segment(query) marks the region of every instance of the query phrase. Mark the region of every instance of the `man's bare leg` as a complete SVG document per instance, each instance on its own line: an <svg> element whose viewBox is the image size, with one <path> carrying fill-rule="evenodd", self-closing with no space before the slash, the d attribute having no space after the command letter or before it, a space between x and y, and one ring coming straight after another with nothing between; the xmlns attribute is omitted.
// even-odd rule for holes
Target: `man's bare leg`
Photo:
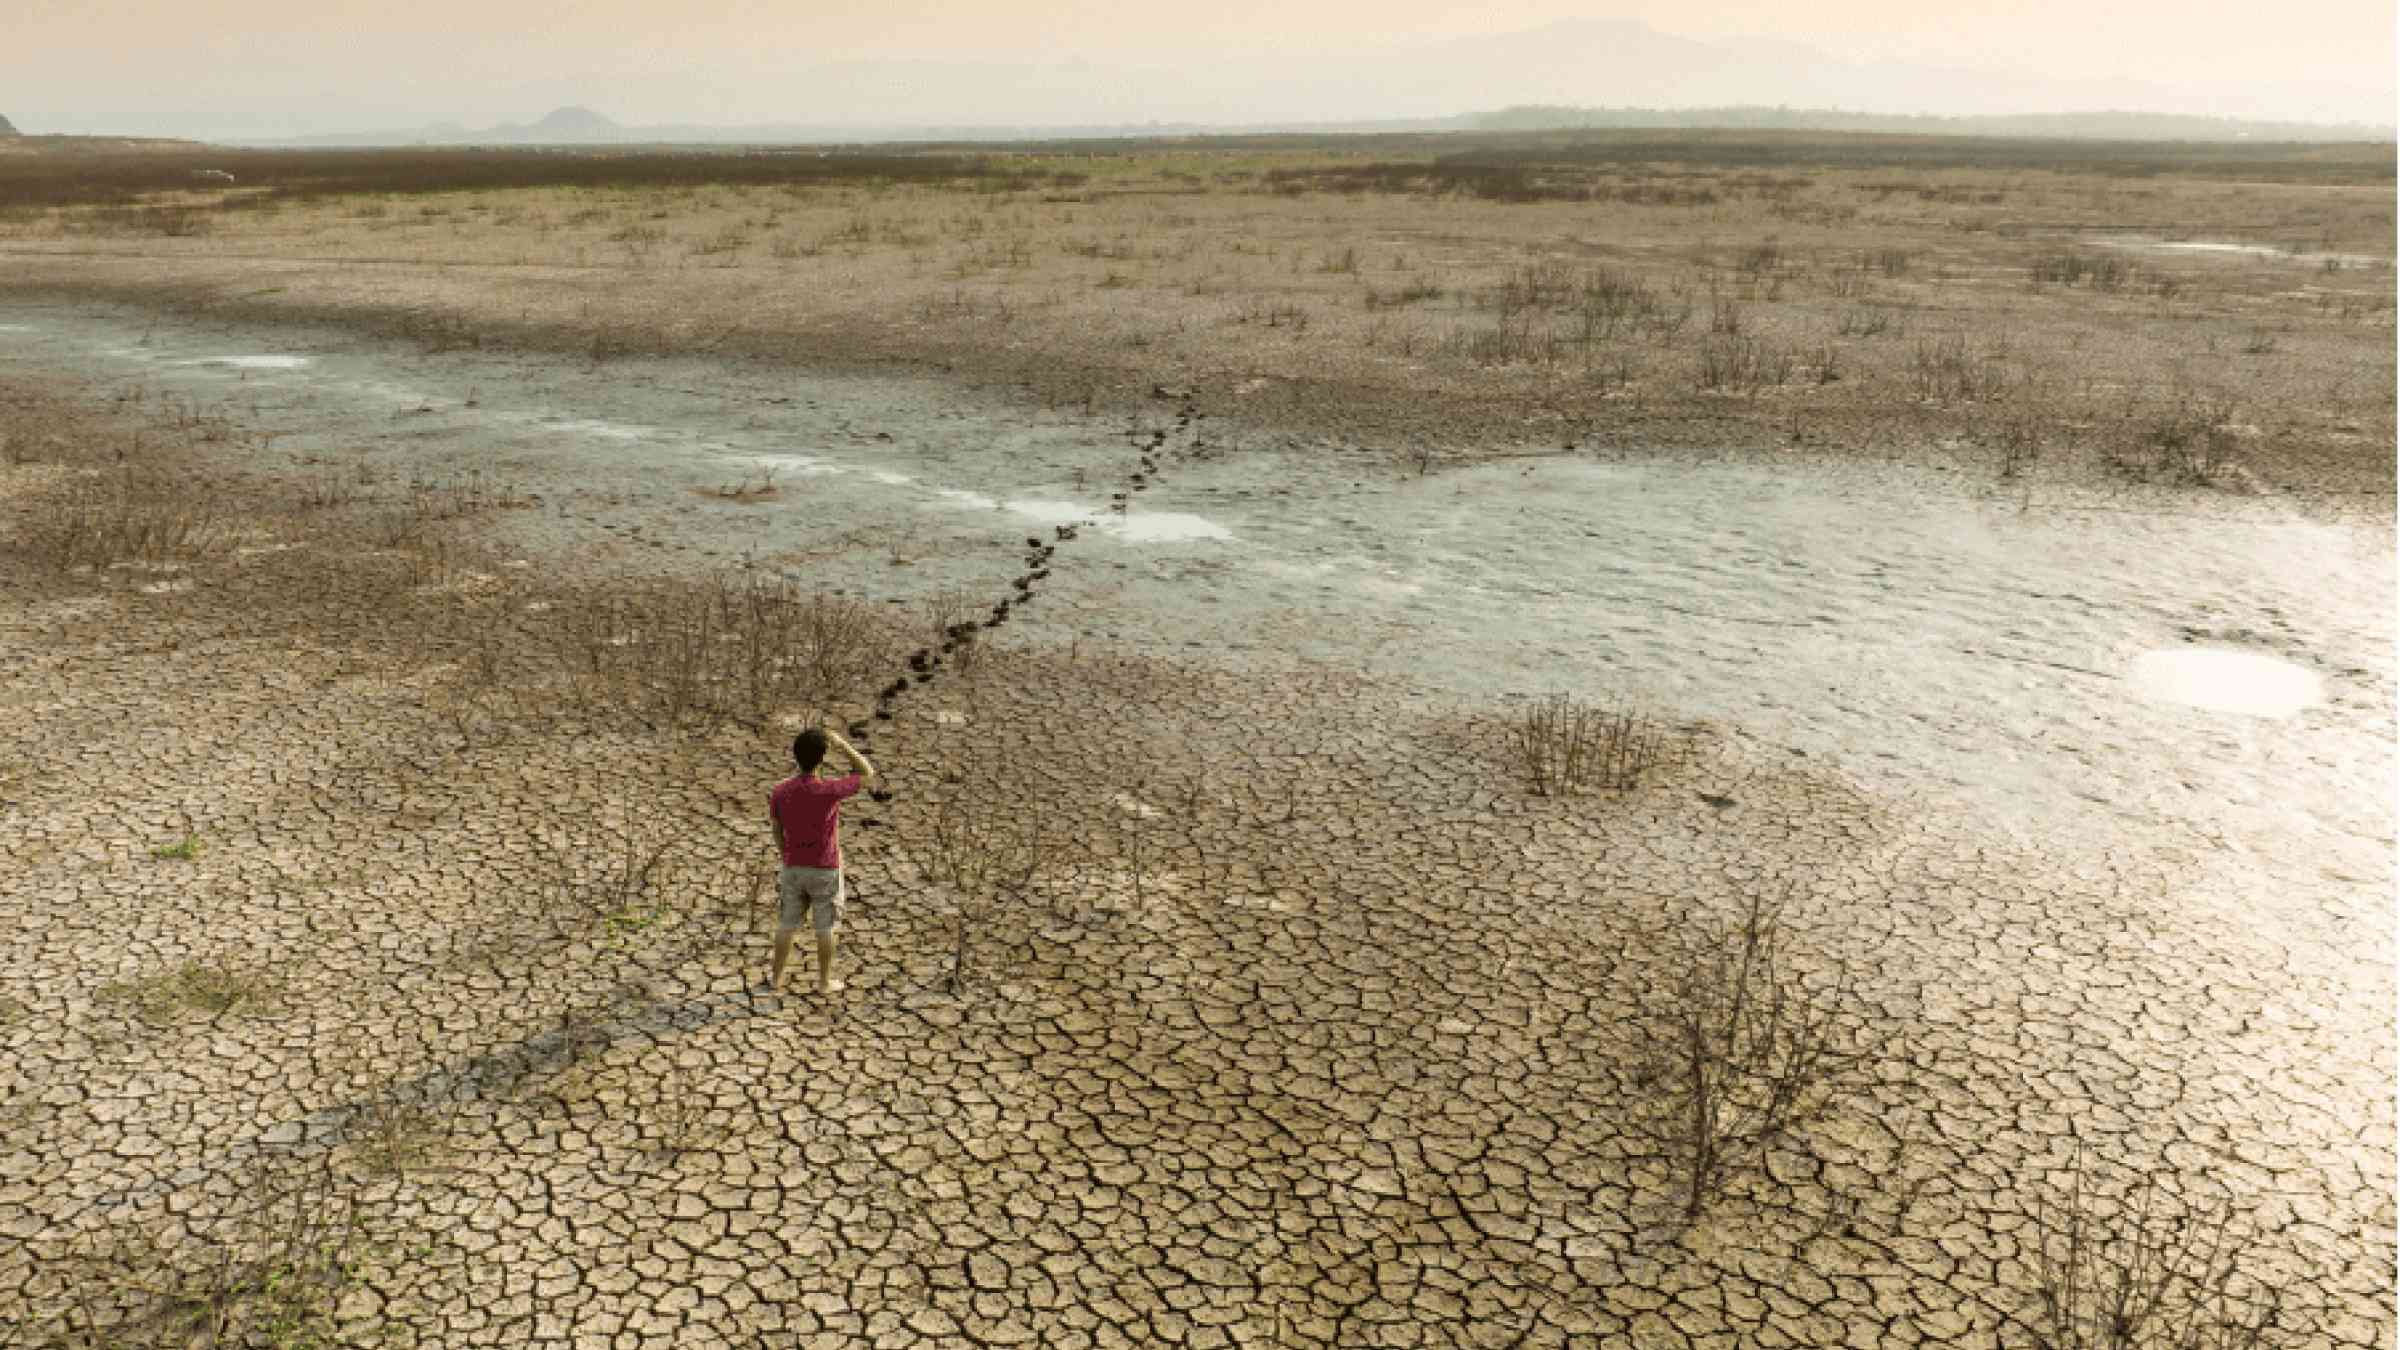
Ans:
<svg viewBox="0 0 2400 1350"><path fill-rule="evenodd" d="M845 987L843 982L830 979L830 971L836 948L836 939L831 933L821 933L816 936L817 987L819 994L829 994Z"/></svg>
<svg viewBox="0 0 2400 1350"><path fill-rule="evenodd" d="M780 991L794 939L794 930L779 929L774 938L772 972L769 989L773 991Z"/></svg>

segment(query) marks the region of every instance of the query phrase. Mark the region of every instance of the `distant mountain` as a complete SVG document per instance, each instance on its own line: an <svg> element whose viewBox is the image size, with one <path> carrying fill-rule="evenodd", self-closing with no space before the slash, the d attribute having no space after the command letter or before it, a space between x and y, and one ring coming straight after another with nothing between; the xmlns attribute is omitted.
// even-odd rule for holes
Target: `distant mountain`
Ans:
<svg viewBox="0 0 2400 1350"><path fill-rule="evenodd" d="M13 137L21 134L13 126L5 116L0 116L0 137Z"/></svg>
<svg viewBox="0 0 2400 1350"><path fill-rule="evenodd" d="M624 129L607 117L584 107L570 106L556 109L524 130L524 139L554 142L592 141L613 141L621 138Z"/></svg>
<svg viewBox="0 0 2400 1350"><path fill-rule="evenodd" d="M503 124L480 130L470 130L454 122L435 123L414 132L396 133L410 141L433 143L516 144L607 144L642 139L607 117L584 106L559 107L531 124ZM359 137L307 137L308 142L321 144L357 141Z"/></svg>

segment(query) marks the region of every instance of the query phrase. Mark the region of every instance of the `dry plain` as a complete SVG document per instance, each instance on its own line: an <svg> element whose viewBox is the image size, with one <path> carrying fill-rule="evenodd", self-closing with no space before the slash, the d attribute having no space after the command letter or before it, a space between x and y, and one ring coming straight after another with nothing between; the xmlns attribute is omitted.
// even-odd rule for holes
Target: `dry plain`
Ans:
<svg viewBox="0 0 2400 1350"><path fill-rule="evenodd" d="M2259 1345L2392 1345L2392 233L2389 155L2052 168L1843 139L1743 148L1696 137L1676 153L1473 163L1257 147L906 161L671 155L568 183L580 156L226 156L232 190L190 192L188 157L0 170L0 664L0 904L12 955L0 979L0 1322L19 1345L189 1343L195 1320L251 1344L2230 1345L2273 1302ZM768 859L759 804L793 726L821 712L866 725L896 795L853 812L852 990L834 1001L760 991ZM1623 780L1553 796L1532 787L1521 740L1547 694L1622 710ZM2191 651L2258 659L2303 692L2274 708L2159 676ZM2147 1327L2113 1341L2085 1304L2149 1260L2168 1301ZM1750 900L1782 905L1772 967L1744 986L1724 963ZM1726 1171L1693 1187L1693 1104L1720 1111ZM1780 994L1783 1020L1725 1016L1726 990Z"/></svg>

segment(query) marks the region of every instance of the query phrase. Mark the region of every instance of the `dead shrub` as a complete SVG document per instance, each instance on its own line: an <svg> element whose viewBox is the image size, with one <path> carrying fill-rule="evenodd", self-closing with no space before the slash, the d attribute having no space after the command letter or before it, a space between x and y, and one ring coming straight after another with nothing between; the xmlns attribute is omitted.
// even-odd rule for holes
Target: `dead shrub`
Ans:
<svg viewBox="0 0 2400 1350"><path fill-rule="evenodd" d="M922 603L924 616L931 631L931 640L943 654L941 659L962 676L971 673L980 650L978 636L981 631L978 622L988 606L976 592L964 587L948 587L927 596Z"/></svg>
<svg viewBox="0 0 2400 1350"><path fill-rule="evenodd" d="M42 564L61 570L83 567L105 568L119 563L188 560L223 546L228 533L209 494L192 492L189 485L147 468L130 467L75 481L49 503L22 537L22 549Z"/></svg>
<svg viewBox="0 0 2400 1350"><path fill-rule="evenodd" d="M1565 307L1573 300L1577 286L1577 274L1570 265L1553 260L1520 265L1506 276L1485 298L1486 304L1506 315L1525 309L1545 310Z"/></svg>
<svg viewBox="0 0 2400 1350"><path fill-rule="evenodd" d="M1661 1094L1643 1124L1678 1181L1683 1219L1692 1223L1737 1174L1756 1165L1774 1144L1822 1117L1841 1100L1866 1088L1881 1048L1869 1035L1845 1024L1846 984L1837 973L1830 986L1811 988L1786 953L1780 903L1753 893L1729 920L1697 922L1674 939L1675 970L1661 998L1638 1019L1637 1082Z"/></svg>
<svg viewBox="0 0 2400 1350"><path fill-rule="evenodd" d="M2125 260L2115 256L2064 252L2036 258L2029 269L2029 282L2037 288L2048 283L2068 287L2083 286L2093 290L2113 292L2122 289L2132 277L2132 266Z"/></svg>
<svg viewBox="0 0 2400 1350"><path fill-rule="evenodd" d="M708 490L707 494L721 500L743 504L749 504L777 499L781 495L777 470L771 466L757 466L739 480L723 484Z"/></svg>
<svg viewBox="0 0 2400 1350"><path fill-rule="evenodd" d="M1998 478L2003 481L2015 481L2039 460L2050 434L2047 420L2037 415L2026 414L1999 419L1990 430L1989 438L1996 452Z"/></svg>
<svg viewBox="0 0 2400 1350"><path fill-rule="evenodd" d="M973 940L993 928L995 914L1004 906L1021 908L1048 864L1039 814L1011 818L1010 809L996 802L972 803L947 793L935 802L930 823L893 844L923 881L947 890L955 899L953 941L945 987L952 995L962 994L972 976Z"/></svg>
<svg viewBox="0 0 2400 1350"><path fill-rule="evenodd" d="M60 1350L181 1350L193 1346L314 1346L340 1343L335 1307L351 1281L361 1242L358 1206L322 1161L305 1164L258 1164L235 1191L237 1208L225 1215L187 1218L178 1237L165 1220L127 1224L108 1231L61 1262L71 1301L32 1342Z"/></svg>
<svg viewBox="0 0 2400 1350"><path fill-rule="evenodd" d="M1998 361L1972 355L1963 334L1955 333L1918 341L1911 355L1909 369L1912 391L1918 399L1931 402L1988 401L2001 397L2007 390L2007 368Z"/></svg>
<svg viewBox="0 0 2400 1350"><path fill-rule="evenodd" d="M1588 787L1622 790L1636 786L1644 775L1664 759L1671 745L1666 729L1649 716L1628 710L1589 706L1566 694L1555 694L1525 707L1508 720L1505 731L1508 749L1533 792L1545 796L1568 795Z"/></svg>
<svg viewBox="0 0 2400 1350"><path fill-rule="evenodd" d="M353 1161L367 1176L403 1178L443 1170L460 1131L464 1102L458 1098L437 1099L427 1092L386 1084L369 1093L360 1103L350 1125Z"/></svg>
<svg viewBox="0 0 2400 1350"><path fill-rule="evenodd" d="M1718 334L1705 339L1700 346L1696 376L1699 389L1751 392L1788 383L1796 363L1792 353L1760 337Z"/></svg>
<svg viewBox="0 0 2400 1350"><path fill-rule="evenodd" d="M2220 486L2240 465L2239 436L2231 424L2232 406L2206 398L2185 397L2164 410L2128 417L2118 425L2103 459L2107 467L2121 477L2140 482L2164 481L2189 486Z"/></svg>
<svg viewBox="0 0 2400 1350"><path fill-rule="evenodd" d="M2238 463L2238 442L2229 425L2229 409L2197 401L2174 408L2152 420L2142 433L2141 444L2147 461L2144 476L2161 475L2191 486L2216 486Z"/></svg>
<svg viewBox="0 0 2400 1350"><path fill-rule="evenodd" d="M359 502L371 480L361 468L357 469L321 468L301 478L295 491L298 507L308 511L332 511L345 509Z"/></svg>
<svg viewBox="0 0 2400 1350"><path fill-rule="evenodd" d="M815 593L779 578L744 572L696 582L627 586L568 609L562 621L571 653L601 702L633 710L670 726L698 718L758 727L781 710L861 701L869 682L891 663L895 640L875 608L862 601Z"/></svg>
<svg viewBox="0 0 2400 1350"><path fill-rule="evenodd" d="M2012 1325L2014 1343L2050 1350L2241 1350L2308 1343L2287 1322L2286 1287L2243 1269L2262 1241L2228 1200L2198 1205L2169 1194L2154 1175L2129 1176L2092 1166L2079 1144L2061 1188L2037 1194L2032 1235L2035 1287L2028 1298L2029 1314Z"/></svg>

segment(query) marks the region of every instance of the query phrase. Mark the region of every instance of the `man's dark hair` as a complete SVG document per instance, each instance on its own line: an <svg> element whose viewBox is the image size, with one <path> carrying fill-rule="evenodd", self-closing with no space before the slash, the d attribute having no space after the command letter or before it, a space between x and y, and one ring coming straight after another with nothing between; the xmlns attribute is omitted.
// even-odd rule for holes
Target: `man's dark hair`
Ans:
<svg viewBox="0 0 2400 1350"><path fill-rule="evenodd" d="M812 728L797 735L792 744L792 753L801 773L814 771L824 758L828 747L828 740L824 730Z"/></svg>

